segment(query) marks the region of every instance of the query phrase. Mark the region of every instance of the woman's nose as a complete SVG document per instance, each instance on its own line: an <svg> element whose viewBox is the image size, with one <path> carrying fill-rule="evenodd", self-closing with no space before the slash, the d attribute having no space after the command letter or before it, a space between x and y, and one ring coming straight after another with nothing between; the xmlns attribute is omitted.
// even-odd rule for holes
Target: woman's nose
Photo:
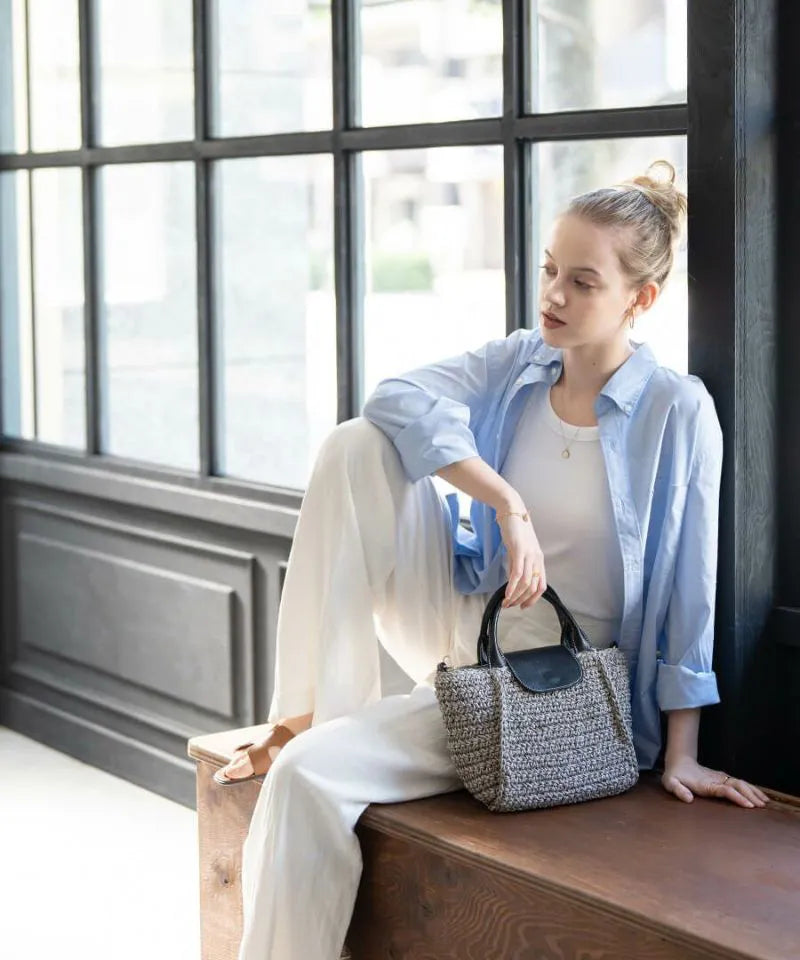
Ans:
<svg viewBox="0 0 800 960"><path fill-rule="evenodd" d="M549 302L554 304L558 303L563 304L564 300L563 292L560 287L557 281L553 280L546 285L543 292L544 294L544 298Z"/></svg>

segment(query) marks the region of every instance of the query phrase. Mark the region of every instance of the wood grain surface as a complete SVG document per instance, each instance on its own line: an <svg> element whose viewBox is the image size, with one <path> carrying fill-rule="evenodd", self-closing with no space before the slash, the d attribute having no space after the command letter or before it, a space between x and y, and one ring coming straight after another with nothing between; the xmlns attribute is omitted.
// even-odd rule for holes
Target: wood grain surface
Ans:
<svg viewBox="0 0 800 960"><path fill-rule="evenodd" d="M241 868L241 851L261 784L260 779L230 787L220 786L213 781L213 773L219 768L217 763L197 762L197 810L198 814L201 927L201 960L236 960L242 931Z"/></svg>
<svg viewBox="0 0 800 960"><path fill-rule="evenodd" d="M615 797L517 814L492 814L464 791L411 802L369 806L356 827L364 856L364 871L347 943L354 960L699 960L800 960L800 799L765 788L772 801L765 809L743 809L725 801L698 798L688 805L664 791L656 771L647 771L633 789ZM212 773L228 760L236 744L263 734L267 724L192 738L187 751L197 762L197 799L200 860L202 960L236 960L241 932L241 850L263 778L229 788L214 784Z"/></svg>
<svg viewBox="0 0 800 960"><path fill-rule="evenodd" d="M649 960L695 956L792 960L800 959L800 808L787 797L764 808L744 809L725 801L698 798L688 805L664 791L655 772L646 772L633 789L619 796L549 809L512 814L492 814L464 792L384 807L372 805L357 826L366 857L357 913L364 908L375 932L386 934L411 922L403 910L415 910L412 924L424 929L432 944L457 934L457 896L451 896L453 883L472 903L471 935L485 929L484 950L509 949L518 953L427 953L427 948L403 946L397 955L411 958L436 956L550 958L590 957L594 960L633 957ZM523 946L497 942L497 917L509 926L504 935L520 937L525 915L536 919L525 936L540 928L540 934ZM364 925L354 923L353 960L392 955L387 944L369 943L372 954L360 952ZM633 926L644 939L630 954L624 932ZM561 942L571 929L580 931L585 919L585 934L569 949ZM556 922L549 929L538 906L545 898ZM600 933L614 928L620 939L608 950ZM383 885L399 883L404 875L403 896ZM493 909L481 912L482 889ZM437 919L425 921L425 903ZM503 907L502 890L511 898Z"/></svg>

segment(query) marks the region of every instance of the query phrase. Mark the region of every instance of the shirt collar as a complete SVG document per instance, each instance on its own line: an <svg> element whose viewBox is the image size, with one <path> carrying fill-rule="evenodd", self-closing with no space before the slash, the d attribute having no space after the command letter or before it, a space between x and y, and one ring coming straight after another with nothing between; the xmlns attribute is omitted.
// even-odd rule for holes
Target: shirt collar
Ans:
<svg viewBox="0 0 800 960"><path fill-rule="evenodd" d="M600 395L608 397L620 407L626 414L630 415L641 393L653 372L658 365L658 361L649 343L630 341L635 351L614 373L600 391ZM530 362L545 366L557 365L552 381L557 379L560 374L563 361L563 349L551 346L540 339L533 349Z"/></svg>

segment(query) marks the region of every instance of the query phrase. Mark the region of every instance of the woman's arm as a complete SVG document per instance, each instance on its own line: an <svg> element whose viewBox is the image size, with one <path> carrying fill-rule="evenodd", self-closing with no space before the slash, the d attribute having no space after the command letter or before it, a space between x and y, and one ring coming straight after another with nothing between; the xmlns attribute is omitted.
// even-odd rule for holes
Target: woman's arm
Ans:
<svg viewBox="0 0 800 960"><path fill-rule="evenodd" d="M525 521L517 515L503 517L499 522L500 532L507 551L508 563L508 578L503 607L519 605L521 609L526 609L538 600L547 587L545 559L531 520ZM489 505L499 514L527 512L527 508L518 492L500 475L480 457L470 457L436 470L438 475L473 498Z"/></svg>
<svg viewBox="0 0 800 960"><path fill-rule="evenodd" d="M668 712L668 725L667 744L665 754L665 767L686 757L696 761L700 718L700 707L672 710Z"/></svg>
<svg viewBox="0 0 800 960"><path fill-rule="evenodd" d="M657 661L656 697L662 711L682 710L716 703L720 700L715 673L712 668L717 574L719 500L723 451L722 434L712 398L703 387L695 427L691 473L688 478L674 558L674 576L666 611L662 652Z"/></svg>
<svg viewBox="0 0 800 960"><path fill-rule="evenodd" d="M475 456L450 464L434 472L449 483L468 494L472 498L487 504L498 513L504 513L508 511L524 512L526 508L519 493L501 476L480 457Z"/></svg>
<svg viewBox="0 0 800 960"><path fill-rule="evenodd" d="M381 429L393 443L399 454L408 478L414 482L456 462L479 456L474 430L505 383L522 339L531 333L526 330L518 330L505 337L490 341L480 347L381 381L363 406L363 416Z"/></svg>
<svg viewBox="0 0 800 960"><path fill-rule="evenodd" d="M718 521L722 455L722 433L711 396L706 392L701 399L692 470L689 480L675 565L675 578L667 611L665 656L658 660L656 693L659 707L668 714L668 733L661 784L684 802L692 802L694 795L724 798L744 807L762 807L769 801L765 793L747 782L697 763L697 751L701 706L720 702L716 679L712 668L718 547Z"/></svg>

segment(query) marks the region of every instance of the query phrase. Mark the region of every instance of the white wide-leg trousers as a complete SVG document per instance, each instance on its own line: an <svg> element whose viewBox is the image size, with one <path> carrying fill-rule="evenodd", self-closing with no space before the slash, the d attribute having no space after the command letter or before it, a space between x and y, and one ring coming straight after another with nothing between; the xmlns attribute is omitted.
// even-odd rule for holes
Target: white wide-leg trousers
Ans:
<svg viewBox="0 0 800 960"><path fill-rule="evenodd" d="M444 728L432 685L437 663L447 654L453 664L475 662L475 646L487 595L462 595L453 588L450 515L441 493L429 477L410 484L392 442L374 425L361 416L336 426L321 447L303 502L289 559L278 617L275 689L268 720L314 712L312 726L284 746L263 782L242 851L243 933L238 960L338 960L349 924L362 868L360 846L352 828L369 802L400 802L461 788L447 751ZM379 642L415 684L410 693L381 697Z"/></svg>

